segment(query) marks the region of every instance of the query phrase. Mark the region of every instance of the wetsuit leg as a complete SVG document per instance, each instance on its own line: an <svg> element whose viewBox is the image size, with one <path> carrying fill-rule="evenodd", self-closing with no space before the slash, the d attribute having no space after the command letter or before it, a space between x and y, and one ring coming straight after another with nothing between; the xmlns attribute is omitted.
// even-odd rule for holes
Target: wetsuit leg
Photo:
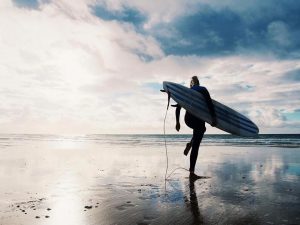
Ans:
<svg viewBox="0 0 300 225"><path fill-rule="evenodd" d="M199 148L200 144L204 134L205 130L199 129L193 129L193 137L192 148L190 156L190 172L194 172L195 168L195 165L197 160Z"/></svg>

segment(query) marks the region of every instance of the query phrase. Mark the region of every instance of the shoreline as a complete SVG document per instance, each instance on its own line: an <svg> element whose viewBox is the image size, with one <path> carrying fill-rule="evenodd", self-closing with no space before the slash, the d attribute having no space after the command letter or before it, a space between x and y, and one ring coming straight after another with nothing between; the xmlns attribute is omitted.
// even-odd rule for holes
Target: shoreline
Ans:
<svg viewBox="0 0 300 225"><path fill-rule="evenodd" d="M47 142L42 144L34 141L29 145L15 146L0 151L1 165L1 180L3 184L0 188L1 192L0 213L0 224L141 224L192 224L196 223L209 224L300 224L300 149L292 148L272 148L264 146L250 147L222 146L201 146L196 168L197 175L212 177L208 179L202 179L192 182L188 179L188 172L181 170L175 171L166 183L166 193L164 177L166 162L163 146L145 144L133 145L113 145L100 143L89 145L85 143L76 142L72 144ZM188 167L189 159L182 154L183 145L169 145L169 172L178 167Z"/></svg>

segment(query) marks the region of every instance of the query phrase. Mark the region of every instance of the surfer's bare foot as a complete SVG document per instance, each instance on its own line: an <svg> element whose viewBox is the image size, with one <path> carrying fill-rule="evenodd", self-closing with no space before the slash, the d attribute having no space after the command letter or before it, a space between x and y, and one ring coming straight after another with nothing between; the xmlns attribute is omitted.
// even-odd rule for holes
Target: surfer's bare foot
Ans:
<svg viewBox="0 0 300 225"><path fill-rule="evenodd" d="M192 172L190 172L189 179L193 181L200 179L201 177Z"/></svg>
<svg viewBox="0 0 300 225"><path fill-rule="evenodd" d="M194 173L195 172L190 172L189 178L191 181L195 181L199 179L207 179L211 177L203 176L199 176Z"/></svg>
<svg viewBox="0 0 300 225"><path fill-rule="evenodd" d="M187 155L189 152L192 146L191 142L190 142L186 144L186 147L184 151L184 155Z"/></svg>

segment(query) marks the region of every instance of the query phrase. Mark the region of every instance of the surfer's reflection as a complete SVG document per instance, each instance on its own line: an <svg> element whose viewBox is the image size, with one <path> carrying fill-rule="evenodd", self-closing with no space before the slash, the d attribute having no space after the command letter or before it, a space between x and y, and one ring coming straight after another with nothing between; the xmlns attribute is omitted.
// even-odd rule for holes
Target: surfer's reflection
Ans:
<svg viewBox="0 0 300 225"><path fill-rule="evenodd" d="M188 209L189 207L192 213L193 217L192 225L200 224L204 224L203 218L201 214L200 213L197 196L195 189L195 187L194 183L197 179L190 178L189 181L189 188L190 196L189 201L187 196L185 196Z"/></svg>

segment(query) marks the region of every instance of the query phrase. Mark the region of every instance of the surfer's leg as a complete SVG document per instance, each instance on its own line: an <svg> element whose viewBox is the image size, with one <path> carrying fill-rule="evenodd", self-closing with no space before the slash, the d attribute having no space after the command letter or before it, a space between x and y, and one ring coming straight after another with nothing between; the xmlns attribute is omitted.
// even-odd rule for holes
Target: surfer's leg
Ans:
<svg viewBox="0 0 300 225"><path fill-rule="evenodd" d="M197 161L197 158L200 144L203 137L204 133L202 130L198 129L194 129L193 131L193 135L192 148L190 156L190 172L193 173L194 173L196 161Z"/></svg>
<svg viewBox="0 0 300 225"><path fill-rule="evenodd" d="M186 147L184 151L184 155L186 155L187 156L192 146L192 144L193 138L192 138L189 143L186 144Z"/></svg>

